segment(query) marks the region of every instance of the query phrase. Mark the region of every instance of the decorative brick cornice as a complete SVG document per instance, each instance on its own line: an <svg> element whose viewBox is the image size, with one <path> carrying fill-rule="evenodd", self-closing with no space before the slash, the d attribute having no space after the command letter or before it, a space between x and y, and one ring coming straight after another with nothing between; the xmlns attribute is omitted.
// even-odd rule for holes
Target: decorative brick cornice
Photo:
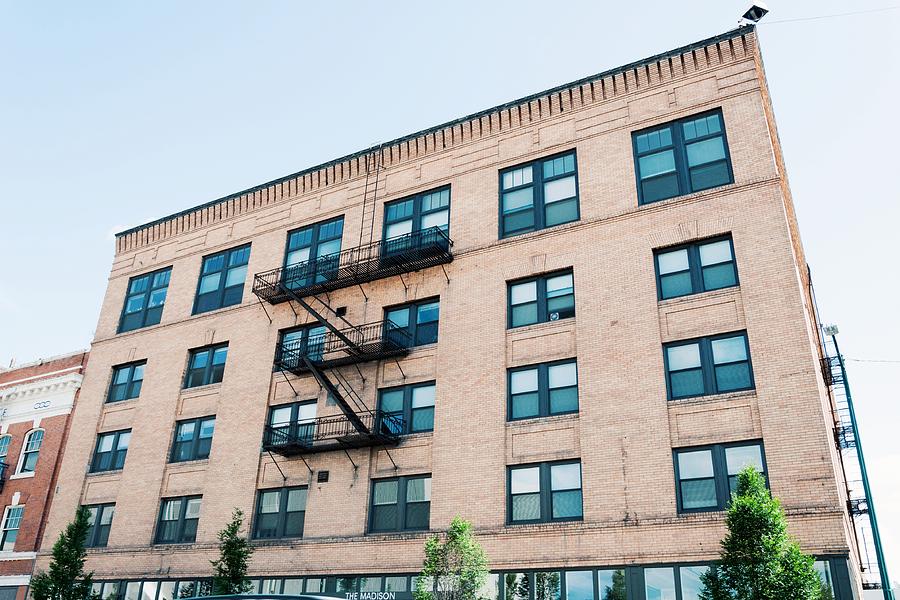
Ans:
<svg viewBox="0 0 900 600"><path fill-rule="evenodd" d="M372 166L379 152L382 166L388 168L420 159L457 146L531 124L570 111L648 89L703 71L745 59L756 53L754 26L744 26L707 39L522 98L384 143L378 148L369 148L156 220L116 234L116 255L159 243L163 240L272 205L280 201L365 176L367 164Z"/></svg>

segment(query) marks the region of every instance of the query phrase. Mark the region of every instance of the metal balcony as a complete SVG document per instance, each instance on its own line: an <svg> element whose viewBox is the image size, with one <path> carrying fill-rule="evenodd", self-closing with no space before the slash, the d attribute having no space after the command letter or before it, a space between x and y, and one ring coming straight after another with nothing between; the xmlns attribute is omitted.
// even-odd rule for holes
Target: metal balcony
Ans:
<svg viewBox="0 0 900 600"><path fill-rule="evenodd" d="M331 331L327 331L322 335L280 344L274 363L276 369L285 370L299 375L310 372L303 358L308 358L316 367L325 369L363 362L406 355L412 345L412 339L408 331L387 320L337 330L344 338Z"/></svg>
<svg viewBox="0 0 900 600"><path fill-rule="evenodd" d="M330 291L451 262L453 258L451 251L453 242L440 227L432 227L400 236L345 250L338 253L256 274L254 278L253 292L261 299L273 304L287 301L294 295L302 297Z"/></svg>
<svg viewBox="0 0 900 600"><path fill-rule="evenodd" d="M397 416L383 414L377 411L357 415L365 428L360 431L346 415L334 415L301 422L267 425L264 430L263 449L287 457L336 450L377 446L396 446L399 442L402 424Z"/></svg>

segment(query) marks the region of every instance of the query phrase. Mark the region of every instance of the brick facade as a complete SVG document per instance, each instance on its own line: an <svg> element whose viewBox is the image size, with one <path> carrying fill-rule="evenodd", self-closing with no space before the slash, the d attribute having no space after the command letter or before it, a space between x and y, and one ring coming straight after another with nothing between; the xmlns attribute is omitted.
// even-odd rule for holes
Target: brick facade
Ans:
<svg viewBox="0 0 900 600"><path fill-rule="evenodd" d="M272 373L278 331L313 320L304 310L284 304L262 307L251 291L254 274L283 265L287 231L343 214L343 249L355 246L360 235L367 152L359 153L122 233L117 238L116 253L44 543L45 553L78 504L116 503L108 548L91 551L88 567L101 579L182 579L208 576L216 536L236 506L252 517L258 488L309 485L303 539L259 544L252 563L253 577L415 573L421 564L425 533L367 535L372 478L432 474L430 527L440 531L457 513L473 521L495 571L710 562L725 530L722 512L678 514L672 449L762 439L771 489L784 503L792 532L810 553L845 560L853 551L832 434L831 408L819 371L816 328L807 292L807 275L754 31L746 28L386 144L374 219L380 233L385 202L442 186L451 186L450 225L454 259L444 270L438 267L334 291L326 299L356 325L383 319L383 307L436 296L440 299L439 341L398 360L370 361L340 371L371 408L381 388L434 380L437 392L433 433L410 435L396 449L366 448L286 458L259 452L269 406L292 401L318 399L318 416L337 413L313 378ZM735 183L646 205L638 205L631 132L712 109L722 110ZM578 163L579 220L552 228L498 240L498 170L575 149ZM747 331L756 389L667 402L662 344L734 331ZM580 522L507 526L507 466L564 459L581 459L584 519ZM658 302L653 249L730 233L741 281L739 286ZM577 357L579 413L512 423L506 420L507 368ZM571 267L574 274L576 317L507 330L507 281ZM248 272L241 304L192 316L203 255L251 243ZM130 277L172 266L161 324L116 334ZM172 546L153 544L161 497L203 495L196 543ZM202 461L168 464L176 419L216 416L210 457ZM189 349L228 341L228 356L222 383L182 390ZM84 475L99 433L132 429L124 470ZM113 365L145 359L144 387L137 399L105 404ZM329 482L317 483L313 473L329 470ZM850 579L859 584L850 559Z"/></svg>

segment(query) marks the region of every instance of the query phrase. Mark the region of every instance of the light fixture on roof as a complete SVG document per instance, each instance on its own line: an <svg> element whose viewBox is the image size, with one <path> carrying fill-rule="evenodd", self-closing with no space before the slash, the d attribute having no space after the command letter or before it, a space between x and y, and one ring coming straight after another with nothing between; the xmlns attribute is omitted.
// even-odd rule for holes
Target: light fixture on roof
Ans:
<svg viewBox="0 0 900 600"><path fill-rule="evenodd" d="M761 1L757 1L752 3L748 10L743 14L740 23L742 25L758 23L769 11L767 5Z"/></svg>

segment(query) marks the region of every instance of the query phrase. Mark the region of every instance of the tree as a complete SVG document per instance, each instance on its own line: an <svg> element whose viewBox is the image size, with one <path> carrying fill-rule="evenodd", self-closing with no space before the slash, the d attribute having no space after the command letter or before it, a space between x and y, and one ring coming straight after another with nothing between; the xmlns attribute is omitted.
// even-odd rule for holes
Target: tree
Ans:
<svg viewBox="0 0 900 600"><path fill-rule="evenodd" d="M488 576L487 559L484 551L473 535L471 523L458 516L452 520L444 542L437 534L429 538L425 545L425 559L421 575L417 578L414 600L481 600L478 595Z"/></svg>
<svg viewBox="0 0 900 600"><path fill-rule="evenodd" d="M785 516L778 500L772 497L761 474L751 466L743 470L738 476L737 490L732 497L726 518L728 533L721 544L723 550L720 563L705 573L702 579L706 589L699 595L702 600L821 600L822 583L814 567L814 558L802 553L797 542L788 535Z"/></svg>
<svg viewBox="0 0 900 600"><path fill-rule="evenodd" d="M612 585L606 585L600 596L601 600L626 600L625 570L619 569L612 572Z"/></svg>
<svg viewBox="0 0 900 600"><path fill-rule="evenodd" d="M240 531L243 521L243 512L236 507L233 512L231 521L218 533L220 556L214 561L210 561L214 569L213 584L213 594L225 595L230 594L241 594L250 591L251 585L247 577L248 566L253 550L247 538L241 536Z"/></svg>
<svg viewBox="0 0 900 600"><path fill-rule="evenodd" d="M82 506L76 511L74 520L67 525L52 548L52 557L48 572L41 571L31 579L31 593L34 600L83 600L97 596L91 594L93 573L84 574L84 565L86 556L85 543L90 526L88 509Z"/></svg>

